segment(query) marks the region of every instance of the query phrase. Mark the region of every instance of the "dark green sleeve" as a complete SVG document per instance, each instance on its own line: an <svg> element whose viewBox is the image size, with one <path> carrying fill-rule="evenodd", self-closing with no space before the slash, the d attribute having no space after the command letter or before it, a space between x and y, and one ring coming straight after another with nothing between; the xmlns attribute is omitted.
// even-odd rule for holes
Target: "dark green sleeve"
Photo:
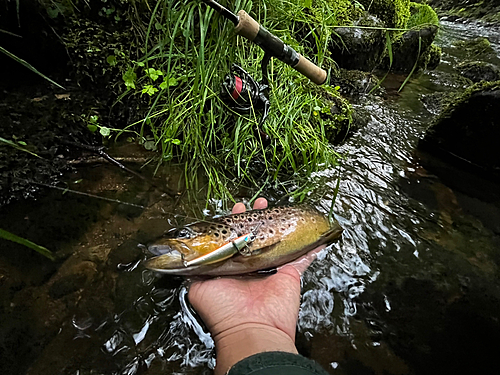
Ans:
<svg viewBox="0 0 500 375"><path fill-rule="evenodd" d="M326 375L328 374L319 364L300 355L284 352L262 352L246 358L234 365L229 371L227 375Z"/></svg>

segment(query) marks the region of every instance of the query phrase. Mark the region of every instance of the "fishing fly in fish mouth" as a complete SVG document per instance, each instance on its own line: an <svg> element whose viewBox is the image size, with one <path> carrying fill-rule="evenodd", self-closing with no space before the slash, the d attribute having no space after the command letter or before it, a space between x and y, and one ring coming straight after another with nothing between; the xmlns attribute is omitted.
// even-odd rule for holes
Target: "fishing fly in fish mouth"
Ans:
<svg viewBox="0 0 500 375"><path fill-rule="evenodd" d="M342 229L337 222L330 223L324 214L309 206L300 205L269 208L228 215L205 222L197 222L178 229L173 229L157 242L149 246L148 250L155 256L146 261L145 266L154 271L165 274L180 275L206 275L215 276L243 274L280 266L296 259L315 247L332 242L340 237Z"/></svg>

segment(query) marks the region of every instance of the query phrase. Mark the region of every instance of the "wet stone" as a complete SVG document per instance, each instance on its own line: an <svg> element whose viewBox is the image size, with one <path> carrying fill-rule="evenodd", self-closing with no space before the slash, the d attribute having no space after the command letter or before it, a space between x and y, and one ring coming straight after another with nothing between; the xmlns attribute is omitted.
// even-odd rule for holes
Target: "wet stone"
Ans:
<svg viewBox="0 0 500 375"><path fill-rule="evenodd" d="M49 289L49 294L52 298L57 299L61 298L71 293L73 293L83 288L87 280L87 275L83 274L75 274L63 277L54 283Z"/></svg>

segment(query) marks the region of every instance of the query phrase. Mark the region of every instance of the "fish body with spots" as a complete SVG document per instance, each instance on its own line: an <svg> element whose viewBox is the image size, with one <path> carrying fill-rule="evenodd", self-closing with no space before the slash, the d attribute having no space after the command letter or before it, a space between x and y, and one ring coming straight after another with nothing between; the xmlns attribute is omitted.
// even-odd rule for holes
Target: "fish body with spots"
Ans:
<svg viewBox="0 0 500 375"><path fill-rule="evenodd" d="M324 214L309 206L294 206L274 207L215 218L210 221L197 222L169 232L161 239L147 248L156 256L147 260L145 264L147 268L164 274L181 275L201 275L214 276L243 274L280 266L296 259L319 245L329 243L340 237L342 229L337 222L331 224ZM210 254L226 248L231 250L232 244L247 236L252 235L252 241L248 243L240 250L221 255L218 261L209 260L204 264L187 266L196 259L210 258Z"/></svg>

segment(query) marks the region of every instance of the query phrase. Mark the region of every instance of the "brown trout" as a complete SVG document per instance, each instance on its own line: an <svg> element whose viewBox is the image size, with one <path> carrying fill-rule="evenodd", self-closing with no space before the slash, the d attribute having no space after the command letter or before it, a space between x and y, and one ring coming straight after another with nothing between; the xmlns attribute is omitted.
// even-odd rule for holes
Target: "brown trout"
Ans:
<svg viewBox="0 0 500 375"><path fill-rule="evenodd" d="M308 206L283 206L251 211L215 218L209 222L198 222L168 232L162 239L148 247L149 251L157 255L147 260L145 266L154 271L165 274L180 275L204 275L215 276L243 274L276 267L294 260L320 245L329 243L340 237L342 229L337 222L330 224L325 215Z"/></svg>

